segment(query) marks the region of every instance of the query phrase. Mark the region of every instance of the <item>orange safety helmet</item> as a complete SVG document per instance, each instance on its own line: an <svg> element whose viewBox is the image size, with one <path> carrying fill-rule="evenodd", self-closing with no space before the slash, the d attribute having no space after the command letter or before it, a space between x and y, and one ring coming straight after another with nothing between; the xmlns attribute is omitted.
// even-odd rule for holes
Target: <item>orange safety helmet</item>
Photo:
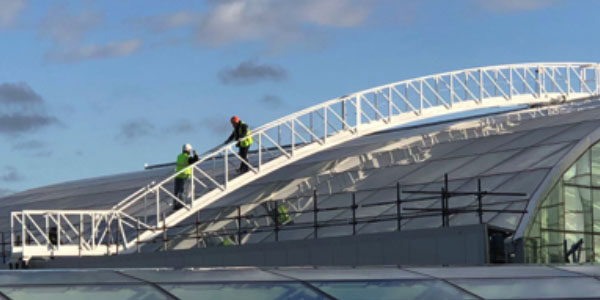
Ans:
<svg viewBox="0 0 600 300"><path fill-rule="evenodd" d="M232 124L237 124L240 120L238 116L232 116L230 120Z"/></svg>

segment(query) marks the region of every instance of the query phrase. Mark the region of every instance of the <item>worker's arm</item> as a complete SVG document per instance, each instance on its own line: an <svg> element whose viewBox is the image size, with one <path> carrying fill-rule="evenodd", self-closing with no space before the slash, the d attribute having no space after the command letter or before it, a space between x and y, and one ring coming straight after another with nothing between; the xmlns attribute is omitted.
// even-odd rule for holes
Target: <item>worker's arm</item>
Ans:
<svg viewBox="0 0 600 300"><path fill-rule="evenodd" d="M234 130L229 137L223 144L226 144L234 140L235 134L235 128Z"/></svg>
<svg viewBox="0 0 600 300"><path fill-rule="evenodd" d="M197 154L196 150L193 150L193 156L189 157L188 160L188 164L192 164L198 161L199 159L198 155Z"/></svg>

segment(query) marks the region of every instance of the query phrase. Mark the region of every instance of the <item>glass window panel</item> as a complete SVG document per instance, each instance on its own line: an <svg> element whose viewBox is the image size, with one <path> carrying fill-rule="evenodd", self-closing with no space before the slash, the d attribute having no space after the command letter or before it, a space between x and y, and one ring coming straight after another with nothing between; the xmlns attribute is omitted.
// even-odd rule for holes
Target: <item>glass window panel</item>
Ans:
<svg viewBox="0 0 600 300"><path fill-rule="evenodd" d="M600 276L600 266L598 265L567 265L563 266L557 266L558 268L566 270L571 272L575 272L581 274L585 274L591 276Z"/></svg>
<svg viewBox="0 0 600 300"><path fill-rule="evenodd" d="M596 143L591 149L591 165L592 181L592 185L595 186L600 186L600 143Z"/></svg>
<svg viewBox="0 0 600 300"><path fill-rule="evenodd" d="M402 281L380 281L358 282L311 282L314 286L339 299L350 300L374 299L387 300L417 299L421 300L434 299L476 299L476 298L455 288L448 284L441 281L431 280L406 280Z"/></svg>
<svg viewBox="0 0 600 300"><path fill-rule="evenodd" d="M247 300L270 299L315 299L329 299L322 295L300 283L228 283L226 284L161 284L160 286L168 291L180 299L243 299Z"/></svg>
<svg viewBox="0 0 600 300"><path fill-rule="evenodd" d="M531 299L552 298L550 299L563 298L591 298L600 297L600 281L590 278L580 278L554 278L532 279L464 279L450 280L455 284L475 294L487 299Z"/></svg>
<svg viewBox="0 0 600 300"><path fill-rule="evenodd" d="M464 267L442 268L405 268L407 269L439 278L449 279L464 278L501 278L524 277L567 277L578 276L578 275L570 272L559 270L545 266L492 266L488 267Z"/></svg>
<svg viewBox="0 0 600 300"><path fill-rule="evenodd" d="M12 299L42 300L55 299L76 300L83 299L90 300L121 299L169 299L157 289L148 285L131 285L83 285L61 286L25 287L0 287L0 291Z"/></svg>
<svg viewBox="0 0 600 300"><path fill-rule="evenodd" d="M378 267L374 268L370 267L344 268L326 267L321 267L317 269L309 268L282 268L275 271L280 274L301 280L308 281L348 280L355 280L398 279L426 279L428 277L394 267Z"/></svg>
<svg viewBox="0 0 600 300"><path fill-rule="evenodd" d="M108 283L134 283L139 282L135 280L111 271L87 270L59 271L54 270L52 271L26 270L14 270L10 271L0 271L0 283L7 285L14 284L21 284L25 283L30 284L79 284L103 282Z"/></svg>
<svg viewBox="0 0 600 300"><path fill-rule="evenodd" d="M257 269L247 268L238 268L227 270L211 269L205 269L171 270L122 270L123 273L151 282L204 282L227 281L286 281L287 279Z"/></svg>

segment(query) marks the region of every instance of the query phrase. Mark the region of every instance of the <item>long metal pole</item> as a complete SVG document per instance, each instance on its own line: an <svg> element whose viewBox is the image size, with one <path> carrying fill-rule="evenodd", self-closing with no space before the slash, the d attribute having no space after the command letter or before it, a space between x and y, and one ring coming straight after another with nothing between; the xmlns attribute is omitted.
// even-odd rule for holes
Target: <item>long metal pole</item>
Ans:
<svg viewBox="0 0 600 300"><path fill-rule="evenodd" d="M277 242L279 239L278 232L279 234L279 205L276 201L275 203L274 218L274 227L275 241Z"/></svg>

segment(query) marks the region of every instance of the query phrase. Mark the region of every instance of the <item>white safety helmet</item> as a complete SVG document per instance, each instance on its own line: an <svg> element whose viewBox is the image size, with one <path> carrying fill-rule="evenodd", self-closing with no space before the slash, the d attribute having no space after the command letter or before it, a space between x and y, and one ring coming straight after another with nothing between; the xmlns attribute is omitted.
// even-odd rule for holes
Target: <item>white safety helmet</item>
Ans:
<svg viewBox="0 0 600 300"><path fill-rule="evenodd" d="M184 144L182 148L182 151L189 152L192 150L192 145L190 144Z"/></svg>

